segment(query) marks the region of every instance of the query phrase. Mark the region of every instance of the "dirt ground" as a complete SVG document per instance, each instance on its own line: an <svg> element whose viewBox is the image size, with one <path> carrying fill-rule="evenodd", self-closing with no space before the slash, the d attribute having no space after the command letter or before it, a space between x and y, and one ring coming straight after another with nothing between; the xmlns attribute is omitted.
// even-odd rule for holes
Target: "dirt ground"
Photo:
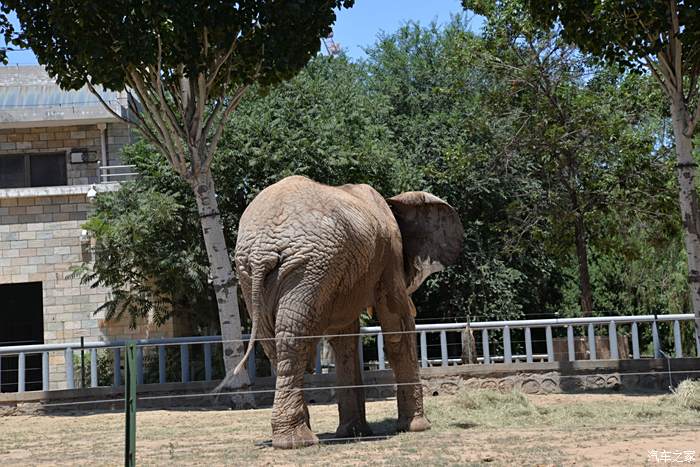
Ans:
<svg viewBox="0 0 700 467"><path fill-rule="evenodd" d="M613 394L590 394L541 396L507 395L483 392L426 398L426 410L434 426L429 432L394 434L396 407L394 400L368 402L367 415L377 438L340 444L330 442L337 423L337 407L329 405L310 406L313 428L324 441L323 445L292 451L277 451L268 446L270 436L269 409L238 411L204 410L143 410L137 414L137 464L142 465L416 465L646 465L656 465L650 450L672 452L695 451L693 464L700 464L700 412L680 407L668 396L640 396ZM124 413L83 414L0 417L0 465L120 465L123 461Z"/></svg>

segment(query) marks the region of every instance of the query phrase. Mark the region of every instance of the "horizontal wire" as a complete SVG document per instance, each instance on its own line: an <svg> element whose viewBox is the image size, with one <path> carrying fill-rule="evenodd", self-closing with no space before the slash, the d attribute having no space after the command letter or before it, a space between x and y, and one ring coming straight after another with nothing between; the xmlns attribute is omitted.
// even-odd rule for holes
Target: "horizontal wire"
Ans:
<svg viewBox="0 0 700 467"><path fill-rule="evenodd" d="M412 386L423 385L423 381L419 382L393 383L383 383L352 385L319 386L283 389L271 389L243 390L201 393L191 394L179 394L156 396L149 396L137 397L137 401L192 398L199 397L216 397L230 395L243 395L262 394L280 392L303 392L321 390L356 389L362 388ZM660 369L656 371L636 372L618 372L576 375L560 375L553 377L561 379L586 378L592 378L608 376L629 376L656 375L664 376L676 374L690 374L700 373L700 370L672 370ZM113 398L111 399L106 399L86 401L76 401L61 403L56 403L42 404L42 406L47 408L109 403L119 403L123 402L123 398Z"/></svg>

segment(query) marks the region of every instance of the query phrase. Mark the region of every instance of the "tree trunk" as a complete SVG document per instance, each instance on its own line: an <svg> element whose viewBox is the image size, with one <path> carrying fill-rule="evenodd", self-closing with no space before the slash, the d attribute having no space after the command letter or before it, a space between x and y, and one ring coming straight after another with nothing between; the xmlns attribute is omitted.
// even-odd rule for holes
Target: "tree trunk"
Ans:
<svg viewBox="0 0 700 467"><path fill-rule="evenodd" d="M571 192L572 207L575 217L575 241L576 253L578 261L580 297L580 303L583 317L592 316L593 306L592 292L588 265L587 246L586 234L583 213L580 213L577 193Z"/></svg>
<svg viewBox="0 0 700 467"><path fill-rule="evenodd" d="M676 96L673 100L671 106L671 113L673 124L674 137L678 162L679 201L684 230L684 240L688 261L688 277L691 304L695 317L696 336L700 336L700 219L695 179L697 165L692 155L693 149L692 135L688 135L686 131L690 120L690 116L681 96Z"/></svg>
<svg viewBox="0 0 700 467"><path fill-rule="evenodd" d="M233 370L244 355L244 346L242 340L242 331L236 289L236 283L224 236L223 226L219 212L215 193L214 182L211 174L208 170L192 182L196 200L210 267L210 275L216 295L223 344L223 355L226 373L225 383L227 388L236 388L251 384L247 372L243 371L234 378L232 374Z"/></svg>

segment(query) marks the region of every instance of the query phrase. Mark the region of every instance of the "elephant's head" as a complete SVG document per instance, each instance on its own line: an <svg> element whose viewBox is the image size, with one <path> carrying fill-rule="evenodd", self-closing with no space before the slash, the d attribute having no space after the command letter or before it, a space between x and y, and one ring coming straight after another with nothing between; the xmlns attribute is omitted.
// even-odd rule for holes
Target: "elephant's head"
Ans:
<svg viewBox="0 0 700 467"><path fill-rule="evenodd" d="M457 260L461 252L463 240L463 227L456 211L449 204L437 197L427 192L404 192L387 200L400 229L402 238L405 279L408 293L413 293L431 273L440 271Z"/></svg>

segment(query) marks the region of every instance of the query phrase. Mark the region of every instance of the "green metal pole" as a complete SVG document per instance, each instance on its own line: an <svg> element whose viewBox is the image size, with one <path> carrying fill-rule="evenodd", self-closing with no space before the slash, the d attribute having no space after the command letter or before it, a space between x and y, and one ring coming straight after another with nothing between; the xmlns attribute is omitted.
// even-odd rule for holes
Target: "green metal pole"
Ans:
<svg viewBox="0 0 700 467"><path fill-rule="evenodd" d="M127 467L135 467L136 423L136 363L135 359L136 353L136 348L134 342L127 342L125 356L125 412L126 416L125 433L125 460L124 465Z"/></svg>

